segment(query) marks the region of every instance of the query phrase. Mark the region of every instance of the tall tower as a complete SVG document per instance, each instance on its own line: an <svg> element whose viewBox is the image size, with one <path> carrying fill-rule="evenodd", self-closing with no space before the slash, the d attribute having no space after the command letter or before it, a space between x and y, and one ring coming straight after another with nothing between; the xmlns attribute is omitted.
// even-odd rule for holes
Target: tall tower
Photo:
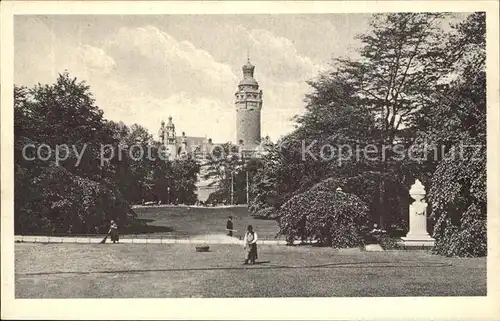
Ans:
<svg viewBox="0 0 500 321"><path fill-rule="evenodd" d="M171 159L173 159L177 157L177 144L176 137L175 126L172 121L172 117L170 116L169 115L168 122L165 127L165 137L164 141L169 154Z"/></svg>
<svg viewBox="0 0 500 321"><path fill-rule="evenodd" d="M261 138L261 119L262 97L262 90L259 90L259 86L257 82L254 78L254 72L255 66L251 64L249 58L246 63L242 68L243 74L243 78L239 83L237 92L235 93L236 119L237 144L243 145L245 149L249 148L253 148L259 145Z"/></svg>

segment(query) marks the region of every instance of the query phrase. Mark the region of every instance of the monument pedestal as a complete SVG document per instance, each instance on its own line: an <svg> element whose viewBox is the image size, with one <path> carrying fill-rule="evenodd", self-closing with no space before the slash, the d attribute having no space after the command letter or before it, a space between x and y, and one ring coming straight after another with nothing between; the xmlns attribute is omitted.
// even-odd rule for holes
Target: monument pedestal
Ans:
<svg viewBox="0 0 500 321"><path fill-rule="evenodd" d="M435 240L427 234L428 235L411 235L409 234L405 237L401 237L403 245L409 247L433 247L435 243Z"/></svg>

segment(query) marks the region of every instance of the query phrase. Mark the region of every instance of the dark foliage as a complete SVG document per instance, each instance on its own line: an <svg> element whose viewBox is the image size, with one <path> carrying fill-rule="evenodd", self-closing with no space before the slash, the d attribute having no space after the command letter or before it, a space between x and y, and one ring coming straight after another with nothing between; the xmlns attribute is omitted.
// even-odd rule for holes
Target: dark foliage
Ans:
<svg viewBox="0 0 500 321"><path fill-rule="evenodd" d="M293 197L282 206L279 212L278 222L279 224L279 234L285 235L288 242L292 244L295 239L304 240L310 238L317 239L321 245L332 246L338 248L359 246L363 244L362 226L366 225L368 220L368 211L367 207L359 198L354 195L342 192L336 192L332 193L320 191L309 191Z"/></svg>

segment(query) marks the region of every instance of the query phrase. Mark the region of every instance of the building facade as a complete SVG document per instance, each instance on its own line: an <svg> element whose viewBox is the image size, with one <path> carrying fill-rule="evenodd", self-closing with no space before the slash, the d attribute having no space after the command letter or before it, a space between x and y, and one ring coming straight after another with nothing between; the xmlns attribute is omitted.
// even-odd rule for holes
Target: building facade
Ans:
<svg viewBox="0 0 500 321"><path fill-rule="evenodd" d="M161 122L161 126L159 130L159 138L161 143L165 146L165 150L168 154L169 159L173 160L188 154L199 154L204 152L208 152L211 150L212 142L210 138L204 137L186 136L184 131L181 136L177 136L174 123L171 116L169 116L167 125L164 121Z"/></svg>

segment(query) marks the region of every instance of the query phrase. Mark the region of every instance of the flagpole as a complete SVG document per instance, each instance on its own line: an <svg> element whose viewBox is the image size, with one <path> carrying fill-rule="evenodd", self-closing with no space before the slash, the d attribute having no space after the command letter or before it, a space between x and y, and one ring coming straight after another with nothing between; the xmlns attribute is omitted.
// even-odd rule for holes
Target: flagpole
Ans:
<svg viewBox="0 0 500 321"><path fill-rule="evenodd" d="M234 205L234 188L233 175L233 171L231 171L231 205Z"/></svg>
<svg viewBox="0 0 500 321"><path fill-rule="evenodd" d="M247 206L249 203L249 174L247 169L246 171L246 194Z"/></svg>

